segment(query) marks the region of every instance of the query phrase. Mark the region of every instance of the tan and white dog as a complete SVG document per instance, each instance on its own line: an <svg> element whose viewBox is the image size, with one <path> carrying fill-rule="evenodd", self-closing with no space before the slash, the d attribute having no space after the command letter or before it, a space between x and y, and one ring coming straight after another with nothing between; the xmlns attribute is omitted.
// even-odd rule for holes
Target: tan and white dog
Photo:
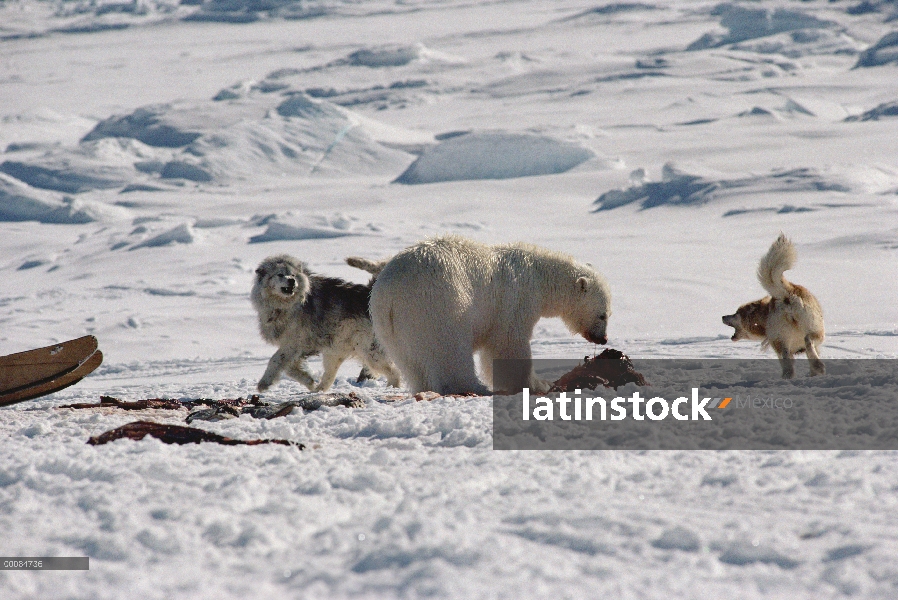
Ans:
<svg viewBox="0 0 898 600"><path fill-rule="evenodd" d="M762 341L762 347L772 347L778 355L782 368L782 378L792 378L794 374L794 357L796 353L807 352L811 376L825 374L825 367L819 356L819 346L823 343L825 334L822 309L816 298L804 287L787 281L783 275L784 271L791 269L795 264L796 252L792 243L782 233L761 260L757 272L760 283L770 295L756 301L742 305L735 314L722 316L723 323L734 328L733 341L745 339Z"/></svg>

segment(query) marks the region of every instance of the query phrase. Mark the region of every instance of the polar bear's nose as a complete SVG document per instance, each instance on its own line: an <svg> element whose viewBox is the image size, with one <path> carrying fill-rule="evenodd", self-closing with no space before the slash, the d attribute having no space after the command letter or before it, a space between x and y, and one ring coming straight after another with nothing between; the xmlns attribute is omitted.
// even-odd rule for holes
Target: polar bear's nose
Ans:
<svg viewBox="0 0 898 600"><path fill-rule="evenodd" d="M591 332L587 332L583 334L584 338L593 343L603 345L607 344L608 339L606 335L604 334L597 335Z"/></svg>

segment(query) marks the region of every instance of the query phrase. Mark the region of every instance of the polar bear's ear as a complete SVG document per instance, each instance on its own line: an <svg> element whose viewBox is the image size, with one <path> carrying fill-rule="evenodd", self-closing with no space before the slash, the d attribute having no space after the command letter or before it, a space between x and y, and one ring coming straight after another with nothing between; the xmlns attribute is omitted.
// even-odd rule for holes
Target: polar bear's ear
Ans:
<svg viewBox="0 0 898 600"><path fill-rule="evenodd" d="M586 292L588 288L589 284L588 279L585 277L581 277L577 279L577 284L581 292Z"/></svg>

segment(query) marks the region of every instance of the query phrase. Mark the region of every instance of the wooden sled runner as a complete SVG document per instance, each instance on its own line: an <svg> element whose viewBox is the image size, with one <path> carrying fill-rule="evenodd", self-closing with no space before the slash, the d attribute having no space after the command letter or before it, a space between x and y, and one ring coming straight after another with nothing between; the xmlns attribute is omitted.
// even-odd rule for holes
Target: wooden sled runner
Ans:
<svg viewBox="0 0 898 600"><path fill-rule="evenodd" d="M28 400L58 391L76 383L95 369L102 363L103 355L98 349L98 340L93 336L86 336L41 348L0 357L0 407Z"/></svg>

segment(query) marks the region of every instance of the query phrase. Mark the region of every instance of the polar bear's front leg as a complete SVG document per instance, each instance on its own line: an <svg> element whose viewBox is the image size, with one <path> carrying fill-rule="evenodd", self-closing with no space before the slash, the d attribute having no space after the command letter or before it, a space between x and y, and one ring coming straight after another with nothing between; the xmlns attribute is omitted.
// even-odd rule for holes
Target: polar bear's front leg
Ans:
<svg viewBox="0 0 898 600"><path fill-rule="evenodd" d="M547 393L552 387L553 383L537 377L531 366L530 381L529 387L532 393L539 394Z"/></svg>
<svg viewBox="0 0 898 600"><path fill-rule="evenodd" d="M525 339L518 339L507 337L497 341L481 350L481 369L488 382L496 389L497 383L494 376L493 359L514 359L515 363L504 365L498 384L502 391L510 391L517 392L526 387L534 393L546 393L553 384L537 377L533 371L529 338Z"/></svg>
<svg viewBox="0 0 898 600"><path fill-rule="evenodd" d="M452 394L464 394L491 395L490 389L483 384L478 377L474 357L473 342L469 339L464 339L457 340L445 340L436 353L427 358L425 369L426 383L424 391L434 391L443 395Z"/></svg>
<svg viewBox="0 0 898 600"><path fill-rule="evenodd" d="M487 348L480 348L479 353L480 369L482 378L487 384L490 387L494 390L496 389L494 385L494 363L493 365L494 356L491 350Z"/></svg>

